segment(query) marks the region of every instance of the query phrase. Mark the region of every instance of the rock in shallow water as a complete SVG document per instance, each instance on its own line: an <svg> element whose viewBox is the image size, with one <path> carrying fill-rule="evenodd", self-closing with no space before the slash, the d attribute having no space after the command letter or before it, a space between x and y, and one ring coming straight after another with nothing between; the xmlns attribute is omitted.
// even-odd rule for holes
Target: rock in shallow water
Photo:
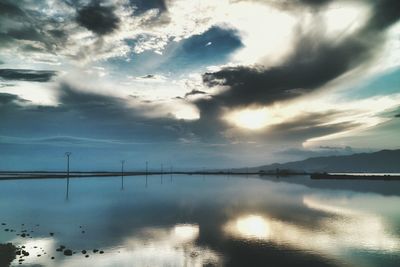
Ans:
<svg viewBox="0 0 400 267"><path fill-rule="evenodd" d="M13 244L9 243L7 244L0 244L0 266L9 266L11 262L15 259L16 253L16 249L17 249Z"/></svg>
<svg viewBox="0 0 400 267"><path fill-rule="evenodd" d="M65 249L67 250L64 250L64 255L67 256L72 256L73 252L72 254L72 250L68 249Z"/></svg>

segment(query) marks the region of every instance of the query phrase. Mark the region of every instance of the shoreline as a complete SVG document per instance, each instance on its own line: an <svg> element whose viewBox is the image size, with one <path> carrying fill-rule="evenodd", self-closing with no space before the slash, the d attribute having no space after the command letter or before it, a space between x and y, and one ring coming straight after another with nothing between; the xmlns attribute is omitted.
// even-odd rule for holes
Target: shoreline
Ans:
<svg viewBox="0 0 400 267"><path fill-rule="evenodd" d="M331 174L325 173L321 174L319 173L315 173L317 174L312 174L311 173L310 178L314 180L379 180L383 181L400 180L400 175L388 175L390 174L384 175L375 175L371 174L365 175L355 174L357 175L347 174Z"/></svg>
<svg viewBox="0 0 400 267"><path fill-rule="evenodd" d="M349 173L343 174L315 173L271 173L249 172L221 172L223 171L215 172L212 171L208 172L200 172L202 171L194 172L150 172L123 172L125 173L117 172L72 172L68 175L64 172L44 172L38 171L14 172L8 172L2 171L0 174L0 180L13 180L36 179L55 179L78 178L110 177L148 176L157 175L229 175L262 176L284 177L297 176L308 176L313 180L380 180L385 181L396 180L400 180L400 174L382 174L378 175L370 174L353 174Z"/></svg>

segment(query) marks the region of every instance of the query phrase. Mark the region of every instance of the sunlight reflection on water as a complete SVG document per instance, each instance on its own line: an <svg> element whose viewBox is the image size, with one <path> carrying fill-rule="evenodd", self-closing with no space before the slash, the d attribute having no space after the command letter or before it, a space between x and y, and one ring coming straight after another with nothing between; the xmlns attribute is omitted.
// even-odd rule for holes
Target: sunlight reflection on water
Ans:
<svg viewBox="0 0 400 267"><path fill-rule="evenodd" d="M106 248L104 254L92 255L89 250L84 256L80 251L74 251L77 255L69 258L61 256L62 252L56 253L56 242L51 238L39 239L37 238L26 241L19 239L13 240L13 243L25 247L33 255L25 258L24 264L32 265L59 266L63 267L80 266L89 260L83 257L87 255L93 256L90 260L91 266L190 266L199 267L207 264L211 266L222 266L222 259L220 255L208 248L195 245L194 242L197 238L199 233L199 225L179 224L169 228L147 228L142 230L139 236L128 237L117 247ZM56 256L55 260L50 259L52 256ZM36 256L39 253L40 257Z"/></svg>
<svg viewBox="0 0 400 267"><path fill-rule="evenodd" d="M163 184L157 177L139 177L125 178L124 190L120 191L120 178L76 179L71 181L69 199L65 200L65 181L60 179L17 181L3 181L0 190L0 219L8 224L0 226L0 243L10 242L27 248L31 255L24 257L23 266L54 266L69 267L89 265L102 267L119 266L263 266L267 263L275 266L338 266L397 267L400 259L400 196L394 194L400 183L394 182L388 183L373 181L362 182L312 181L308 177L260 179L256 177L190 176L181 175L165 180ZM77 253L71 256L65 256L56 250L61 244ZM22 232L31 233L31 239L16 235ZM94 248L105 251L103 254L93 252ZM19 256L11 265L17 267ZM81 250L87 250L87 254L82 254ZM6 232L5 228L16 230ZM54 232L54 236L49 236L49 232Z"/></svg>
<svg viewBox="0 0 400 267"><path fill-rule="evenodd" d="M311 251L322 252L329 255L339 255L349 249L354 250L373 250L385 253L395 253L399 251L400 247L400 238L394 234L389 232L382 218L375 215L336 206L332 203L325 203L321 200L310 196L303 196L303 203L309 208L333 214L334 216L320 220L318 229L313 229L288 222L275 219L259 214L243 215L227 223L224 228L226 233L237 238L261 240L279 245L285 245L304 250Z"/></svg>

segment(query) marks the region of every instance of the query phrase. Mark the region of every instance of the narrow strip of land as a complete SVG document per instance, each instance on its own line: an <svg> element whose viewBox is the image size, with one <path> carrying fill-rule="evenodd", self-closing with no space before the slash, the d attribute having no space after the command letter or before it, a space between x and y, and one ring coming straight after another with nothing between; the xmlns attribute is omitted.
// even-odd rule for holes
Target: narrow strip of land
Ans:
<svg viewBox="0 0 400 267"><path fill-rule="evenodd" d="M329 179L344 180L400 180L400 174L340 174L318 173L292 172L277 173L271 172L240 172L218 171L176 171L170 172L152 171L144 172L146 171L124 172L71 172L68 174L65 172L55 171L57 172L31 171L26 171L22 172L14 171L10 172L2 171L0 173L0 180L36 179L56 179L73 178L106 177L124 176L125 177L129 176L160 175L221 175L238 175L245 176L250 175L282 177L297 176L308 176L312 179L321 180Z"/></svg>

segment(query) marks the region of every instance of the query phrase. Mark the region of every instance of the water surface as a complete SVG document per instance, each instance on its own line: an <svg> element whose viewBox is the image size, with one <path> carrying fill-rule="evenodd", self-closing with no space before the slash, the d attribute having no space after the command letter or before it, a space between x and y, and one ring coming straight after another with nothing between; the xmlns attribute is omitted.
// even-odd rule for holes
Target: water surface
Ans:
<svg viewBox="0 0 400 267"><path fill-rule="evenodd" d="M0 243L10 242L25 247L31 254L23 259L22 266L217 266L399 266L400 254L400 181L337 181L311 180L307 177L290 177L284 178L247 176L227 176L165 175L161 176L143 176L125 177L123 183L120 177L79 178L70 180L67 198L66 179L20 180L0 181L0 224ZM61 244L77 253L72 256L66 256L56 250ZM19 267L18 257L10 265ZM93 249L102 250L104 254L94 253ZM29 233L29 236L21 237L21 233ZM81 250L88 250L82 255Z"/></svg>

